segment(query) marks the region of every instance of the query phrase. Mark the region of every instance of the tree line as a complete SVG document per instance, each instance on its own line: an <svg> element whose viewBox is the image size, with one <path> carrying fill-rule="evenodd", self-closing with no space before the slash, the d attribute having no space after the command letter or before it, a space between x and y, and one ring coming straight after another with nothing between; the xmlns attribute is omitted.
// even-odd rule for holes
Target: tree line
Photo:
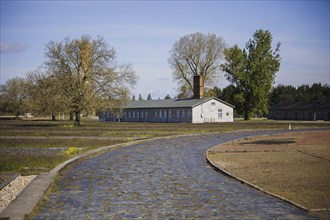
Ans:
<svg viewBox="0 0 330 220"><path fill-rule="evenodd" d="M130 91L136 83L138 78L131 64L120 63L116 58L116 52L114 48L107 44L102 37L93 40L89 35L85 35L80 38L72 40L68 38L60 42L51 41L46 46L45 53L46 61L36 70L27 74L27 78L16 78L9 80L0 87L0 113L13 113L17 116L24 113L29 112L36 114L56 116L60 113L64 113L75 119L75 125L80 125L80 114L89 114L96 111L112 110L114 114L121 116L123 108L129 100L136 100L136 96L130 97ZM286 101L329 100L329 86L320 84L304 85L297 87L280 85L273 88L276 75L280 68L281 59L280 54L280 42L273 48L273 37L269 31L260 29L255 32L245 45L245 48L240 48L236 45L227 48L223 38L212 33L207 34L195 33L184 36L174 43L172 48L169 52L169 64L172 70L173 79L178 83L178 93L177 98L191 98L193 93L193 79L194 75L200 75L206 88L211 88L223 72L231 84L222 90L215 87L206 91L205 95L218 97L234 105L236 113L242 116L247 120L256 115L260 116L268 114L269 106ZM147 100L153 99L149 93ZM138 100L144 99L139 94ZM171 98L168 94L167 98Z"/></svg>
<svg viewBox="0 0 330 220"><path fill-rule="evenodd" d="M34 72L28 74L26 79L22 78L14 78L1 87L1 111L8 112L13 112L17 115L26 112L55 115L59 113L66 113L75 117L75 125L80 125L80 115L89 113L96 110L109 109L115 109L115 114L122 114L121 110L128 101L129 90L136 83L137 77L130 64L122 64L117 61L115 49L111 47L101 38L94 40L89 36L85 35L78 39L71 40L67 38L61 42L49 42L46 46L45 54L46 60L42 66ZM236 92L229 102L236 104L236 109L241 110L246 120L255 114L267 114L268 93L274 81L276 73L280 68L279 42L275 49L271 49L272 41L272 36L269 31L257 30L244 49L240 49L237 45L227 49L223 38L211 33L207 34L197 33L186 35L173 44L168 61L171 68L174 80L178 82L179 88L178 98L190 98L193 90L193 76L200 75L206 85L213 84L221 72L225 72L226 77L232 84Z"/></svg>
<svg viewBox="0 0 330 220"><path fill-rule="evenodd" d="M269 96L269 106L271 106L284 102L313 102L317 101L324 102L330 102L330 86L327 84L315 83L311 85L305 84L304 84L297 87L294 87L290 85L277 85L279 86L273 88L270 93Z"/></svg>
<svg viewBox="0 0 330 220"><path fill-rule="evenodd" d="M291 85L283 85L273 86L269 92L268 97L267 108L269 109L270 107L280 103L297 102L317 102L315 101L324 102L330 102L330 87L328 84L314 83L311 85L305 84L295 87ZM232 104L235 106L235 113L237 117L243 117L244 109L240 108L240 103L233 99L239 92L234 85L229 85L223 89L216 87L212 88L205 91L205 95L209 97L216 97L222 100ZM253 116L261 117L266 115L261 114L259 115L257 114Z"/></svg>

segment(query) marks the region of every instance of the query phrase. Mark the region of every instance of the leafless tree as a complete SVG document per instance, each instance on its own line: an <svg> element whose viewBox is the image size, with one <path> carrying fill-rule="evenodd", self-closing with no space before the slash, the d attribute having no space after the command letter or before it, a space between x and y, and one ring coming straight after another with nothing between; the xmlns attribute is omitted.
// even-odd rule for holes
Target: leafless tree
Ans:
<svg viewBox="0 0 330 220"><path fill-rule="evenodd" d="M222 37L218 37L214 34L193 33L180 38L180 40L174 43L172 50L170 52L169 64L173 71L173 78L180 84L180 89L184 88L185 91L192 92L193 90L193 76L198 75L202 76L206 85L212 83L216 77L218 77L221 71L220 64L224 56L223 52L225 48L225 43Z"/></svg>

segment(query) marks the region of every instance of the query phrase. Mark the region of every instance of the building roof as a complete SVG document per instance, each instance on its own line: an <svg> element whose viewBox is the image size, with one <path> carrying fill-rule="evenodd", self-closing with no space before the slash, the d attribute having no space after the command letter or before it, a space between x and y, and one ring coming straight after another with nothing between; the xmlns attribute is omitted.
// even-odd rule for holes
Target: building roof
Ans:
<svg viewBox="0 0 330 220"><path fill-rule="evenodd" d="M224 104L233 108L234 106L219 99L214 97L206 97L208 98L196 99L172 99L152 100L148 100L130 101L127 106L127 107L124 108L130 109L134 109L138 108L142 109L147 108L191 108L199 105L210 100L214 99Z"/></svg>
<svg viewBox="0 0 330 220"><path fill-rule="evenodd" d="M330 107L330 102L324 102L316 101L314 102L290 102L280 103L270 107L270 110L307 110L324 109L329 109Z"/></svg>

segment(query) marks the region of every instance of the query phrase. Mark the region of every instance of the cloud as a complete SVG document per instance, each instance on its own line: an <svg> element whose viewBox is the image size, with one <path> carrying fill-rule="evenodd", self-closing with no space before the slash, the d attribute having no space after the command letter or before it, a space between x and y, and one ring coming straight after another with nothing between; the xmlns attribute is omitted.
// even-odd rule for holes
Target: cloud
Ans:
<svg viewBox="0 0 330 220"><path fill-rule="evenodd" d="M22 44L16 43L0 43L0 53L20 53L26 50L27 46Z"/></svg>

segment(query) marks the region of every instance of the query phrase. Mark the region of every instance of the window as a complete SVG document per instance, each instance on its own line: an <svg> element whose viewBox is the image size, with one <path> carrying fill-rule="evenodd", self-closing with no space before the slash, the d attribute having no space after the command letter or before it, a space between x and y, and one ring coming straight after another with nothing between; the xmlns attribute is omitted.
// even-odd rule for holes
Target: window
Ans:
<svg viewBox="0 0 330 220"><path fill-rule="evenodd" d="M191 118L191 110L189 108L187 111L187 117Z"/></svg>
<svg viewBox="0 0 330 220"><path fill-rule="evenodd" d="M133 115L132 117L134 120L135 116L135 111L133 109L133 113L132 111Z"/></svg>
<svg viewBox="0 0 330 220"><path fill-rule="evenodd" d="M148 118L148 110L146 110L145 113L145 118Z"/></svg>
<svg viewBox="0 0 330 220"><path fill-rule="evenodd" d="M162 110L160 110L159 113L159 118L162 118Z"/></svg>
<svg viewBox="0 0 330 220"><path fill-rule="evenodd" d="M137 118L139 118L139 110L136 111Z"/></svg>
<svg viewBox="0 0 330 220"><path fill-rule="evenodd" d="M226 112L226 116L229 116L231 114L228 112Z"/></svg>
<svg viewBox="0 0 330 220"><path fill-rule="evenodd" d="M185 118L185 111L186 110L182 109L182 118Z"/></svg>
<svg viewBox="0 0 330 220"><path fill-rule="evenodd" d="M164 117L166 120L167 116L167 112L165 108L164 113Z"/></svg>
<svg viewBox="0 0 330 220"><path fill-rule="evenodd" d="M170 110L168 110L168 116L171 120L172 116L172 111Z"/></svg>
<svg viewBox="0 0 330 220"><path fill-rule="evenodd" d="M131 111L128 111L128 118L131 118Z"/></svg>
<svg viewBox="0 0 330 220"><path fill-rule="evenodd" d="M181 110L177 109L177 118L180 118L180 111Z"/></svg>
<svg viewBox="0 0 330 220"><path fill-rule="evenodd" d="M142 119L144 117L143 110L142 109L140 114Z"/></svg>
<svg viewBox="0 0 330 220"><path fill-rule="evenodd" d="M215 106L215 102L211 102L211 106Z"/></svg>
<svg viewBox="0 0 330 220"><path fill-rule="evenodd" d="M218 118L221 119L222 119L222 109L218 109Z"/></svg>

